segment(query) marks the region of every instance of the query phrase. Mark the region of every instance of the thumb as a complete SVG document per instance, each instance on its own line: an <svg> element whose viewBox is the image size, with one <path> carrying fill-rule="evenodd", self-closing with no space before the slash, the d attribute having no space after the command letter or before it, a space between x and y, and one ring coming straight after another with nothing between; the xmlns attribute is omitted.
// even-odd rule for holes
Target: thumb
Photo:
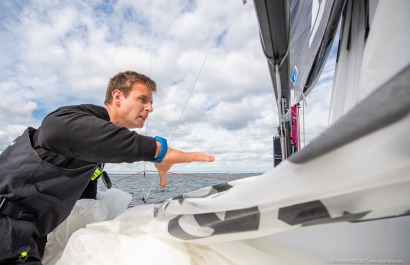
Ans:
<svg viewBox="0 0 410 265"><path fill-rule="evenodd" d="M166 172L159 172L160 180L160 189L164 189L167 183L167 176Z"/></svg>
<svg viewBox="0 0 410 265"><path fill-rule="evenodd" d="M167 183L167 171L171 168L173 164L165 161L160 162L162 163L155 163L155 166L159 174L160 178L160 187L161 189L165 188L165 187Z"/></svg>

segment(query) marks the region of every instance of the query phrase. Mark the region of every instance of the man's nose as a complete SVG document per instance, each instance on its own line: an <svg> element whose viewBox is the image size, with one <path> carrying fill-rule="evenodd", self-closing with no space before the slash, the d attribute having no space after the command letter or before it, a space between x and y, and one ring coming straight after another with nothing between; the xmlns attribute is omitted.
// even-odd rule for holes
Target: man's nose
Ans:
<svg viewBox="0 0 410 265"><path fill-rule="evenodd" d="M147 105L146 103L145 109L146 111L151 112L153 111L153 108L152 103L148 103Z"/></svg>

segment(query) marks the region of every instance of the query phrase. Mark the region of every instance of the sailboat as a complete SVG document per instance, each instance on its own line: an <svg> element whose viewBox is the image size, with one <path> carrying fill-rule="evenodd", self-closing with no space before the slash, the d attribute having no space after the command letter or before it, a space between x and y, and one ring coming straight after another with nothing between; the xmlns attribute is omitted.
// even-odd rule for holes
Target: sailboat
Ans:
<svg viewBox="0 0 410 265"><path fill-rule="evenodd" d="M77 205L72 214L52 235L43 260L44 264L296 264L410 264L410 149L410 49L409 19L410 2L405 0L387 1L335 0L331 1L253 0L259 24L262 48L267 58L280 119L278 130L281 158L276 167L264 174L200 189L154 204L145 204L126 209L114 219L104 221L107 212L100 211L101 201ZM331 107L329 128L304 148L295 147L291 109L309 95L318 78L339 28L340 33ZM88 218L84 212L90 213L90 220L94 222L80 229L78 223Z"/></svg>

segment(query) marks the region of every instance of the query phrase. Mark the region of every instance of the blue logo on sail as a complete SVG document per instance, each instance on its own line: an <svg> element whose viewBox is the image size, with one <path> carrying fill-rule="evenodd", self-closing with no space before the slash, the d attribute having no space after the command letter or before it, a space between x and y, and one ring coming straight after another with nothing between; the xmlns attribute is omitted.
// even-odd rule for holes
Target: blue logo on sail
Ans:
<svg viewBox="0 0 410 265"><path fill-rule="evenodd" d="M290 79L293 85L295 85L297 80L298 71L296 66L295 66L292 72Z"/></svg>

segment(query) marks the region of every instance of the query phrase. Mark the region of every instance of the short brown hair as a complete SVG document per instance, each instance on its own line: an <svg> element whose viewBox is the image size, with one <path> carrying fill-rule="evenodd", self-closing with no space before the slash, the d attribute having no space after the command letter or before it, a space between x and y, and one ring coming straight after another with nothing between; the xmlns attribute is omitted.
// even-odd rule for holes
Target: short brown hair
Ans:
<svg viewBox="0 0 410 265"><path fill-rule="evenodd" d="M133 86L137 83L141 83L145 85L155 93L156 91L156 85L155 81L144 75L133 71L127 71L118 73L111 78L108 85L106 92L106 96L104 104L110 104L112 101L112 92L116 89L124 93L125 97L127 97L129 93Z"/></svg>

